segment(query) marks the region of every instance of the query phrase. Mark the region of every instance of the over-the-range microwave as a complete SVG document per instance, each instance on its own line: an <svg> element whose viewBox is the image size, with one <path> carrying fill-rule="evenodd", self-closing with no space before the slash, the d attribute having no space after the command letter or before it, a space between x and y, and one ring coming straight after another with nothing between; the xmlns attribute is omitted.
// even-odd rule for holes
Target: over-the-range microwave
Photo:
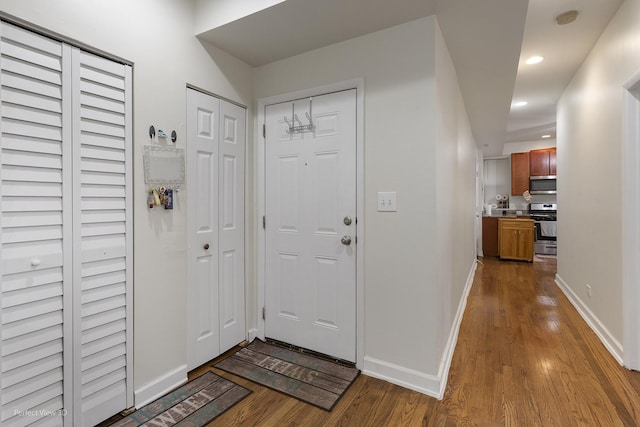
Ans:
<svg viewBox="0 0 640 427"><path fill-rule="evenodd" d="M531 176L530 179L529 192L534 195L549 194L557 194L556 183L556 175L550 175L548 176Z"/></svg>

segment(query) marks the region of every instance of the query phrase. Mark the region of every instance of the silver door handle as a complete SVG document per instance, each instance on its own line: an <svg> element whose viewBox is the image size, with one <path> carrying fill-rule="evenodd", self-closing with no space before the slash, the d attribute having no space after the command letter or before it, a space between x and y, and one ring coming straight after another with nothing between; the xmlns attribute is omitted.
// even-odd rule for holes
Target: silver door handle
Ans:
<svg viewBox="0 0 640 427"><path fill-rule="evenodd" d="M346 235L347 236L343 236L341 240L342 244L348 246L351 244L352 240L350 236Z"/></svg>

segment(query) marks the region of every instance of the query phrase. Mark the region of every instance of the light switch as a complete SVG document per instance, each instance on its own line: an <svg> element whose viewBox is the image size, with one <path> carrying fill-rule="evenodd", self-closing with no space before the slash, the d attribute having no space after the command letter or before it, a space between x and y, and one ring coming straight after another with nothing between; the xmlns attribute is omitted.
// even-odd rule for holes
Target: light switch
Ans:
<svg viewBox="0 0 640 427"><path fill-rule="evenodd" d="M397 201L396 192L378 192L378 211L383 212L397 212Z"/></svg>

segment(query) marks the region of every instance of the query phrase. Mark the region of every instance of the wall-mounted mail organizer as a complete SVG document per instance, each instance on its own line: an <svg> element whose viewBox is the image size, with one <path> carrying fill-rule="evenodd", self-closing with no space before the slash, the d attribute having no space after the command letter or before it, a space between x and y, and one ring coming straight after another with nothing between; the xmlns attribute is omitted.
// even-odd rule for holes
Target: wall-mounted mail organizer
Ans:
<svg viewBox="0 0 640 427"><path fill-rule="evenodd" d="M144 146L144 151L143 155L145 182L149 188L149 192L146 205L150 208L164 206L165 209L173 209L175 200L174 193L178 191L185 181L185 156L184 149L164 146Z"/></svg>

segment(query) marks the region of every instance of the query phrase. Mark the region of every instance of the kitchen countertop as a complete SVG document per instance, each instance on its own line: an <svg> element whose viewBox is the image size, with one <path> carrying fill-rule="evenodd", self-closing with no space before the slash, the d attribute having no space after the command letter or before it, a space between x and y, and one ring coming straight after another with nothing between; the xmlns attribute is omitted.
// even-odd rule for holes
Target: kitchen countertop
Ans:
<svg viewBox="0 0 640 427"><path fill-rule="evenodd" d="M504 215L501 213L493 213L490 215L483 214L483 217L494 218L516 218L529 219L530 215L527 213L517 214L514 212L508 212L508 213Z"/></svg>

